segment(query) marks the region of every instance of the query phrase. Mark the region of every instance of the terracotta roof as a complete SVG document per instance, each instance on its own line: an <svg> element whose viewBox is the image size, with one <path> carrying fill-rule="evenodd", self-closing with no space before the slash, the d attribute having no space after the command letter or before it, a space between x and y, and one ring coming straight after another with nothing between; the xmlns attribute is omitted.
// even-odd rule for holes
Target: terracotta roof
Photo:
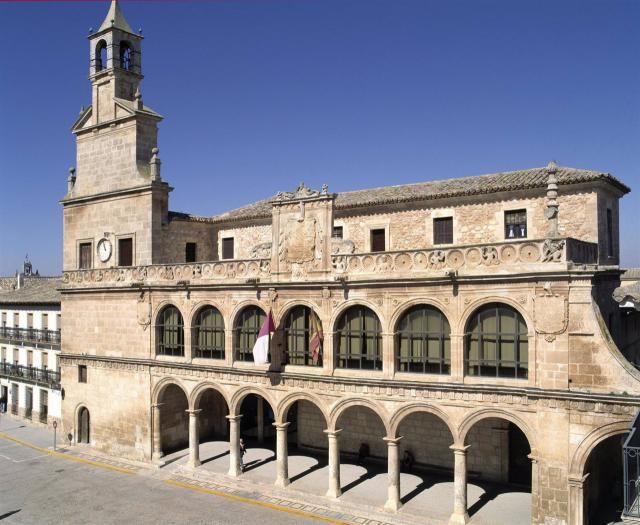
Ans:
<svg viewBox="0 0 640 525"><path fill-rule="evenodd" d="M60 294L56 289L62 285L62 281L60 277L34 277L24 277L24 285L19 289L15 289L16 277L0 278L0 304L61 304Z"/></svg>
<svg viewBox="0 0 640 525"><path fill-rule="evenodd" d="M444 198L488 194L516 190L524 190L546 187L549 175L547 167L529 169L450 179L382 187L337 193L335 203L335 210L346 209L393 203L430 200ZM562 186L601 180L609 183L624 193L628 193L630 189L610 174L602 172L566 167L557 167L556 176L560 194L562 194ZM270 216L274 196L213 217L214 222L243 220Z"/></svg>

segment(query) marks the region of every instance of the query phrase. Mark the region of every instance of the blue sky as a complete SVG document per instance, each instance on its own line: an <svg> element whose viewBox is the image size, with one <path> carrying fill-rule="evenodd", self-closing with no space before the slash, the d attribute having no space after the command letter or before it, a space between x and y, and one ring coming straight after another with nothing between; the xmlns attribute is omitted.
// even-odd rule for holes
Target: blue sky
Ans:
<svg viewBox="0 0 640 525"><path fill-rule="evenodd" d="M640 206L640 2L633 0L572 1L464 0L258 0L163 2L125 1L120 2L130 26L144 30L142 92L145 103L166 117L160 125L159 145L164 179L174 185L170 209L210 216L296 186L301 179L314 188L326 183L335 191L470 175L545 165L554 158L559 164L608 171L636 190L622 200L622 263L640 267L640 237L637 232ZM12 274L27 254L44 275L60 273L62 225L59 199L65 194L67 169L75 164L74 138L69 130L82 105L90 103L87 31L100 25L107 11L109 1L73 2L0 2L0 275Z"/></svg>

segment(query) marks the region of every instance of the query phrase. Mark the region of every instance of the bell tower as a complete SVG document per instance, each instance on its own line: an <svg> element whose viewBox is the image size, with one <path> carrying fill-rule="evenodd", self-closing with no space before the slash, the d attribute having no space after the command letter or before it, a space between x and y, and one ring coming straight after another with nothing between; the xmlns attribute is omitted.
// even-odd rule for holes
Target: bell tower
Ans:
<svg viewBox="0 0 640 525"><path fill-rule="evenodd" d="M143 37L133 31L123 15L117 0L112 0L107 14L99 29L89 35L89 79L91 86L91 106L83 107L71 130L76 136L77 151L76 164L68 178L67 193L61 202L64 207L64 269L95 268L151 264L159 252L162 225L167 223L169 185L161 179L157 142L158 124L163 117L143 103L140 85L143 78L141 63ZM99 254L96 250L98 244L112 246L112 252ZM118 244L122 237L131 240L121 243L128 256L118 255Z"/></svg>

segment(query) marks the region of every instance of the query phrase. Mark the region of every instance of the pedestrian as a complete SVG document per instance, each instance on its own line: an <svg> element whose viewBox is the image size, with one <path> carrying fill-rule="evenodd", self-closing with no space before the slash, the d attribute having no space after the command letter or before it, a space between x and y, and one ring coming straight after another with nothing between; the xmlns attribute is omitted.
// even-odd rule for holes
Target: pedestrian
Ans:
<svg viewBox="0 0 640 525"><path fill-rule="evenodd" d="M2 396L4 397L0 398L0 413L5 413L6 411L6 397Z"/></svg>
<svg viewBox="0 0 640 525"><path fill-rule="evenodd" d="M243 457L245 455L246 451L246 447L243 438L240 438L239 442L240 460L240 464L241 472L244 472L245 468Z"/></svg>
<svg viewBox="0 0 640 525"><path fill-rule="evenodd" d="M415 462L415 459L413 455L409 450L405 450L404 455L402 461L402 465L405 472L412 472L413 466Z"/></svg>

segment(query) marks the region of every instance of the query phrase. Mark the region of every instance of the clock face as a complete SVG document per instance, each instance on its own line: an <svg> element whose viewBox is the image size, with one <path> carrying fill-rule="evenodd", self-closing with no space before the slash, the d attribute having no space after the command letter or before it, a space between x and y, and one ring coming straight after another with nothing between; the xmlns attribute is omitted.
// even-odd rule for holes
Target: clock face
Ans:
<svg viewBox="0 0 640 525"><path fill-rule="evenodd" d="M98 242L97 249L99 259L103 262L105 262L110 258L112 251L112 247L111 243L108 239L104 238Z"/></svg>

